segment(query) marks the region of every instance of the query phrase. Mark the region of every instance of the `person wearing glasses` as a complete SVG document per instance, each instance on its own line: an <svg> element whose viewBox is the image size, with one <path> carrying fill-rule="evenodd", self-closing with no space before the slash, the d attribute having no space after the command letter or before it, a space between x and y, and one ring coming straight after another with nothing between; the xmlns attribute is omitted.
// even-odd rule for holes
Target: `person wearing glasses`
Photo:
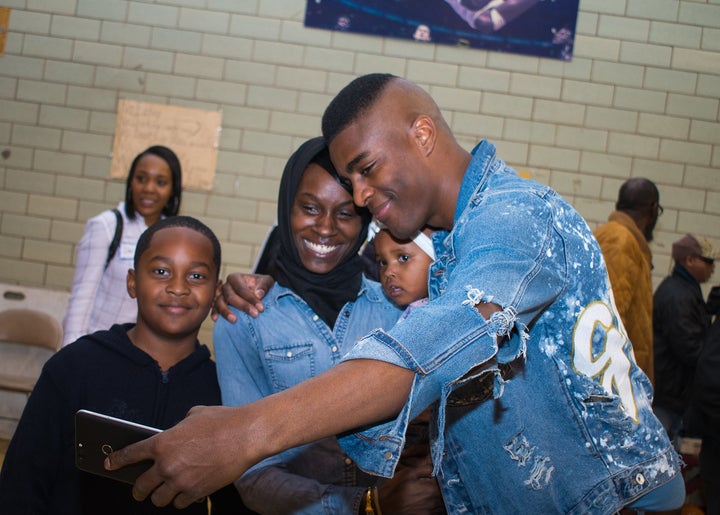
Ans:
<svg viewBox="0 0 720 515"><path fill-rule="evenodd" d="M719 255L708 239L688 234L672 244L672 257L675 263L671 275L665 278L654 294L653 324L654 332L655 388L653 409L665 428L671 440L677 442L677 437L683 435L684 418L691 401L693 383L698 359L710 336L710 329L713 315L717 314L717 302L711 302L720 292L720 287L713 288L706 304L700 285L708 281L714 272L714 260Z"/></svg>
<svg viewBox="0 0 720 515"><path fill-rule="evenodd" d="M649 243L653 238L653 230L663 210L659 203L659 190L653 182L645 178L631 178L622 184L619 190L615 211L610 214L607 222L596 229L594 234L600 245L607 268L615 304L628 337L631 342L637 363L652 382L654 373L653 357L653 287L651 278L652 256Z"/></svg>

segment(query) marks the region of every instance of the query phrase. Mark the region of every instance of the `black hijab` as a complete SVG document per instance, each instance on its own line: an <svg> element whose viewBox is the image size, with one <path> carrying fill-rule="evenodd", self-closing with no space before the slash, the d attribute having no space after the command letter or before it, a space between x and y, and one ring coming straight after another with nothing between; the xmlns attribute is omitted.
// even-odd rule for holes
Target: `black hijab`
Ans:
<svg viewBox="0 0 720 515"><path fill-rule="evenodd" d="M318 164L342 184L330 160L328 150L321 136L306 141L295 151L286 164L281 181L278 202L278 223L277 234L279 241L278 255L273 272L278 283L290 289L304 299L313 310L332 329L339 312L346 303L356 299L362 283L363 261L358 252L366 237L371 215L367 209L360 210L362 218L362 228L352 252L347 259L326 274L316 274L306 269L302 263L295 245L291 229L291 211L300 182L306 168L312 163Z"/></svg>

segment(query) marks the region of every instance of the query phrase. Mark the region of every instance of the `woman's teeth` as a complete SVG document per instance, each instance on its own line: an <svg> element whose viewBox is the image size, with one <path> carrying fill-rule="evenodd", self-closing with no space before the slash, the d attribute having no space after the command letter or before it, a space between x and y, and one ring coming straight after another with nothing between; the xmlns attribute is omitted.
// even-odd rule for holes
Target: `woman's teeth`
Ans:
<svg viewBox="0 0 720 515"><path fill-rule="evenodd" d="M317 244L306 240L305 242L306 246L316 253L321 254L327 254L335 250L338 246L332 246Z"/></svg>

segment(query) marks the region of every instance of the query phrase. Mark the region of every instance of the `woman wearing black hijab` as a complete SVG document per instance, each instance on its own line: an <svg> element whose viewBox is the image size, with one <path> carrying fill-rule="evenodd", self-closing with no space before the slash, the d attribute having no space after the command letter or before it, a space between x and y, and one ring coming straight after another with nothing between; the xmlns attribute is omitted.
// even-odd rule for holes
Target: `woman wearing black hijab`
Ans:
<svg viewBox="0 0 720 515"><path fill-rule="evenodd" d="M347 303L355 300L362 286L363 261L358 253L366 237L371 216L368 210L355 207L351 195L339 181L322 138L314 138L302 145L289 159L281 180L278 203L278 231L279 247L273 275L277 282L293 291L306 301L313 310L331 329L341 308ZM323 185L317 186L306 174L309 168L328 184L326 196L332 195L336 205L321 206L320 193ZM335 223L325 223L321 218L335 219ZM299 191L303 178L307 184ZM329 183L328 175L334 183ZM327 213L321 212L324 207Z"/></svg>
<svg viewBox="0 0 720 515"><path fill-rule="evenodd" d="M233 308L238 321L234 324L221 317L215 324L213 339L224 405L242 405L283 390L335 366L357 340L376 327L390 328L397 320L401 312L386 299L379 284L363 277L363 262L358 252L366 236L370 217L368 211L354 206L352 197L339 181L322 138L314 138L302 144L287 162L281 181L278 200L277 255L271 269L277 282L263 298L264 311L257 319ZM379 484L379 478L365 474L346 456L335 438L328 438L266 459L237 480L236 484L247 507L262 513L358 513L368 487ZM408 473L383 483L379 491L380 503L385 498L389 508L401 483L408 481Z"/></svg>

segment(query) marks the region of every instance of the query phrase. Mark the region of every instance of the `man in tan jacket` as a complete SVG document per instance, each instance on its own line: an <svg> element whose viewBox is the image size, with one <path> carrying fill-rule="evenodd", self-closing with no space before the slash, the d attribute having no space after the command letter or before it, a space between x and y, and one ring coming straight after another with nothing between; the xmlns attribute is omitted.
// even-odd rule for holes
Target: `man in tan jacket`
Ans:
<svg viewBox="0 0 720 515"><path fill-rule="evenodd" d="M653 182L644 178L630 178L620 187L615 211L611 213L606 223L598 227L594 233L600 245L607 267L615 302L621 318L633 347L637 363L650 379L654 381L653 348L653 293L651 277L652 257L648 243L653 240L653 231L657 221L663 210L659 203L659 191Z"/></svg>

